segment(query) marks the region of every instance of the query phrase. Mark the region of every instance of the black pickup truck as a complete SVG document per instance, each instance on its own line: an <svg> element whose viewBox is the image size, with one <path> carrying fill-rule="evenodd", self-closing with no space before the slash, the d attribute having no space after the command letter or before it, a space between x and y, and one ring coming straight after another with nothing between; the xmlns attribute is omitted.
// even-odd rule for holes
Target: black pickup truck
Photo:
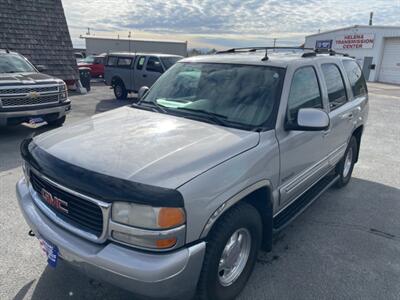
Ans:
<svg viewBox="0 0 400 300"><path fill-rule="evenodd" d="M60 126L65 122L66 116L69 112L71 108L71 103L69 99L66 85L64 81L45 74L40 73L41 66L36 67L20 54L6 50L0 50L0 126L15 125L25 122L42 120L53 126Z"/></svg>

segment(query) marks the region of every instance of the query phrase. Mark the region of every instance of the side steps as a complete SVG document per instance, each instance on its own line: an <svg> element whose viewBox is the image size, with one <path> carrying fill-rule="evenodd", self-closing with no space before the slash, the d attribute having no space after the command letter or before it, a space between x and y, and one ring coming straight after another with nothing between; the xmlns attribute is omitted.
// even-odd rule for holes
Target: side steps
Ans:
<svg viewBox="0 0 400 300"><path fill-rule="evenodd" d="M284 228L299 215L314 201L324 192L334 184L338 180L339 176L334 174L329 174L320 180L306 192L277 215L274 218L273 223L274 221L273 231L278 232Z"/></svg>

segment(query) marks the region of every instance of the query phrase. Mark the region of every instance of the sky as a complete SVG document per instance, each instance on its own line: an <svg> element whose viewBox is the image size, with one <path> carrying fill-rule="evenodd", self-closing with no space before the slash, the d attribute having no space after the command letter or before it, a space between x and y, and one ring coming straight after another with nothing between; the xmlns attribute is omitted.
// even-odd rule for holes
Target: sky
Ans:
<svg viewBox="0 0 400 300"><path fill-rule="evenodd" d="M271 46L275 37L277 46L296 46L302 44L306 35L337 28L355 25L367 25L369 20L369 12L374 11L374 25L400 25L400 0L271 0L113 0L62 0L72 40L75 47L85 47L84 40L79 37L86 34L89 27L91 35L114 37L128 37L130 31L132 38L161 39L168 39L188 41L188 48L215 48L220 49L244 46Z"/></svg>

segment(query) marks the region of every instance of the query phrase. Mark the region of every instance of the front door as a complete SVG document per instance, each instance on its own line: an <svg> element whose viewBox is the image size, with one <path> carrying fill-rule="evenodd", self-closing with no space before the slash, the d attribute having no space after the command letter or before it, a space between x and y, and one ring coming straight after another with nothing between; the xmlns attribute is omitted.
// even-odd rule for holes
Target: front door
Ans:
<svg viewBox="0 0 400 300"><path fill-rule="evenodd" d="M278 130L277 132L280 150L280 207L284 206L308 189L312 184L316 182L327 172L328 168L326 160L326 153L324 149L324 131L318 131ZM297 69L294 73L288 98L286 122L291 123L296 122L299 109L304 108L315 108L325 110L323 103L320 86L317 77L316 70L311 66L306 66Z"/></svg>
<svg viewBox="0 0 400 300"><path fill-rule="evenodd" d="M147 61L146 66L146 72L145 70L146 77L145 81L147 86L150 87L154 84L157 79L161 76L164 71L164 70L159 58L154 56L150 56Z"/></svg>
<svg viewBox="0 0 400 300"><path fill-rule="evenodd" d="M133 89L136 93L141 87L146 86L151 87L146 84L146 78L147 76L145 70L145 65L147 57L145 56L139 56L136 60L136 61L134 69L134 85Z"/></svg>

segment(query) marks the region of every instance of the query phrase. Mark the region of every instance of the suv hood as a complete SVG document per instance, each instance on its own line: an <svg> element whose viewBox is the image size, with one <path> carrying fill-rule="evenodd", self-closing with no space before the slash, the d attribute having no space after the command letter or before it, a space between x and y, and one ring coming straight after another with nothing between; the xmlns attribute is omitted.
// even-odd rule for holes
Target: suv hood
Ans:
<svg viewBox="0 0 400 300"><path fill-rule="evenodd" d="M0 73L0 86L3 85L8 85L12 84L17 85L28 84L32 85L33 84L38 84L55 83L61 80L56 79L53 77L45 74L34 72L31 73Z"/></svg>
<svg viewBox="0 0 400 300"><path fill-rule="evenodd" d="M173 189L177 188L194 177L224 161L256 146L259 141L259 133L246 131L224 127L184 118L127 107L123 107L95 116L88 120L43 134L33 139L35 144L51 155L70 164L103 174L135 182Z"/></svg>

